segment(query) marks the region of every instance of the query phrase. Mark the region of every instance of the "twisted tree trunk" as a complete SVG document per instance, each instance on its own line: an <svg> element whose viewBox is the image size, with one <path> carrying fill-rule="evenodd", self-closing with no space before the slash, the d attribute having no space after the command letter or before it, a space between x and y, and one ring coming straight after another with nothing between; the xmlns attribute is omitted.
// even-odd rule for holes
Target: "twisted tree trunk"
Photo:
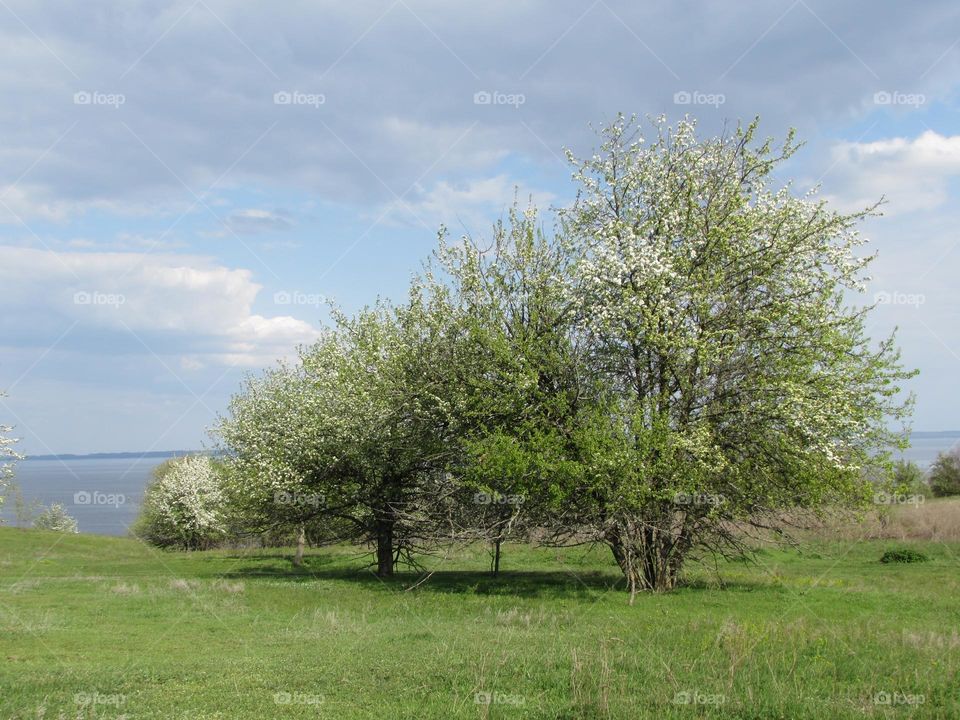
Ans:
<svg viewBox="0 0 960 720"><path fill-rule="evenodd" d="M648 524L640 525L632 521L616 523L606 534L605 540L611 551L626 580L631 604L639 591L667 592L675 587L682 564L682 556L676 550L674 539L670 533Z"/></svg>

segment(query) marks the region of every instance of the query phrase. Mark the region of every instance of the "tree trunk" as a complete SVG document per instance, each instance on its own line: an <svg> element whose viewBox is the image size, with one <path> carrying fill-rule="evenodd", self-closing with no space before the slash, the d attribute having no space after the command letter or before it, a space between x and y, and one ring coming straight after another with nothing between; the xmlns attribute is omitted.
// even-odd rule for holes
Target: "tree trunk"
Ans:
<svg viewBox="0 0 960 720"><path fill-rule="evenodd" d="M492 565L492 574L495 576L499 576L501 555L502 539L498 536L493 542Z"/></svg>
<svg viewBox="0 0 960 720"><path fill-rule="evenodd" d="M631 605L637 592L642 591L665 592L675 587L683 559L674 553L675 546L669 534L648 526L639 529L632 523L615 526L607 534L606 541L626 579Z"/></svg>
<svg viewBox="0 0 960 720"><path fill-rule="evenodd" d="M393 575L395 559L394 552L394 539L393 535L394 523L393 519L380 519L377 524L376 535L377 575L380 577L389 577Z"/></svg>
<svg viewBox="0 0 960 720"><path fill-rule="evenodd" d="M299 528L296 551L293 563L295 567L302 567L305 543L306 538L305 535L305 527L302 523Z"/></svg>

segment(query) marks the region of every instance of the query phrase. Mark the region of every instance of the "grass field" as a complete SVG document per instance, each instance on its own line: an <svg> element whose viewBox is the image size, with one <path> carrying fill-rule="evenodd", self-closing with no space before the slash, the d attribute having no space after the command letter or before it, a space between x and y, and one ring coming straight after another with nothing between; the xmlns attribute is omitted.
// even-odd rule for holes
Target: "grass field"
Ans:
<svg viewBox="0 0 960 720"><path fill-rule="evenodd" d="M161 553L131 540L2 529L0 534L0 718L706 718L960 718L960 543L872 541L815 543L801 553L765 549L756 563L690 567L686 587L665 595L642 595L629 607L614 565L603 550L507 548L502 578L489 578L483 548L432 561L436 573L414 590L412 574L384 583L363 569L364 561L349 547L313 551L303 572L294 572L282 551ZM878 558L892 545L920 548L932 561L913 565L883 565Z"/></svg>

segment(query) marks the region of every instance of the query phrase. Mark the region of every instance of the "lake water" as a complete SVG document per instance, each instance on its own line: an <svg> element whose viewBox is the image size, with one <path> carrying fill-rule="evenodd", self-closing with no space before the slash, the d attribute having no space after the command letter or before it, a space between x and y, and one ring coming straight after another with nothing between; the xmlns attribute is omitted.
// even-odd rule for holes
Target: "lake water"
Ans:
<svg viewBox="0 0 960 720"><path fill-rule="evenodd" d="M163 462L164 458L122 459L27 460L17 463L15 470L15 479L26 501L37 501L42 504L61 503L77 521L80 532L120 536L126 535L137 514L146 485L155 467ZM940 452L950 449L960 441L960 433L950 437L917 437L903 457L927 468ZM5 525L16 525L16 519L12 497L7 502L0 513Z"/></svg>
<svg viewBox="0 0 960 720"><path fill-rule="evenodd" d="M75 519L81 532L88 533L123 536L136 517L147 484L153 471L165 458L125 459L24 460L16 464L14 478L26 501L36 500L45 505L60 502ZM9 496L0 515L7 526L17 525L12 500Z"/></svg>
<svg viewBox="0 0 960 720"><path fill-rule="evenodd" d="M926 469L934 462L938 454L949 450L960 444L960 432L946 437L924 437L914 438L911 443L911 447L901 456L905 459L912 461Z"/></svg>

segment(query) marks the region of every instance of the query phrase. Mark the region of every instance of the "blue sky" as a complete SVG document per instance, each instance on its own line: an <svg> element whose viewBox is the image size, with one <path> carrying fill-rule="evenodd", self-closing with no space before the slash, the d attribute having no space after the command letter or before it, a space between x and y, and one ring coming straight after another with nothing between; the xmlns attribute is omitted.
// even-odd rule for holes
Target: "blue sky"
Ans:
<svg viewBox="0 0 960 720"><path fill-rule="evenodd" d="M823 195L845 209L886 197L885 214L863 227L879 255L867 299L881 299L872 330L879 337L899 325L905 360L922 373L910 386L917 396L916 430L960 429L956 376L960 360L958 223L960 6L946 2L695 2L673 3L497 1L471 7L436 0L357 3L97 2L84 4L7 0L0 5L0 129L0 390L0 420L16 425L22 451L34 453L196 448L243 378L310 341L326 317L321 301L329 298L352 310L380 295L398 298L435 243L438 225L482 237L518 192L545 207L565 204L574 192L562 148L588 154L596 139L589 128L622 113L697 117L704 133L760 114L763 133L781 137L791 125L808 144L780 173L802 190L819 182Z"/></svg>

